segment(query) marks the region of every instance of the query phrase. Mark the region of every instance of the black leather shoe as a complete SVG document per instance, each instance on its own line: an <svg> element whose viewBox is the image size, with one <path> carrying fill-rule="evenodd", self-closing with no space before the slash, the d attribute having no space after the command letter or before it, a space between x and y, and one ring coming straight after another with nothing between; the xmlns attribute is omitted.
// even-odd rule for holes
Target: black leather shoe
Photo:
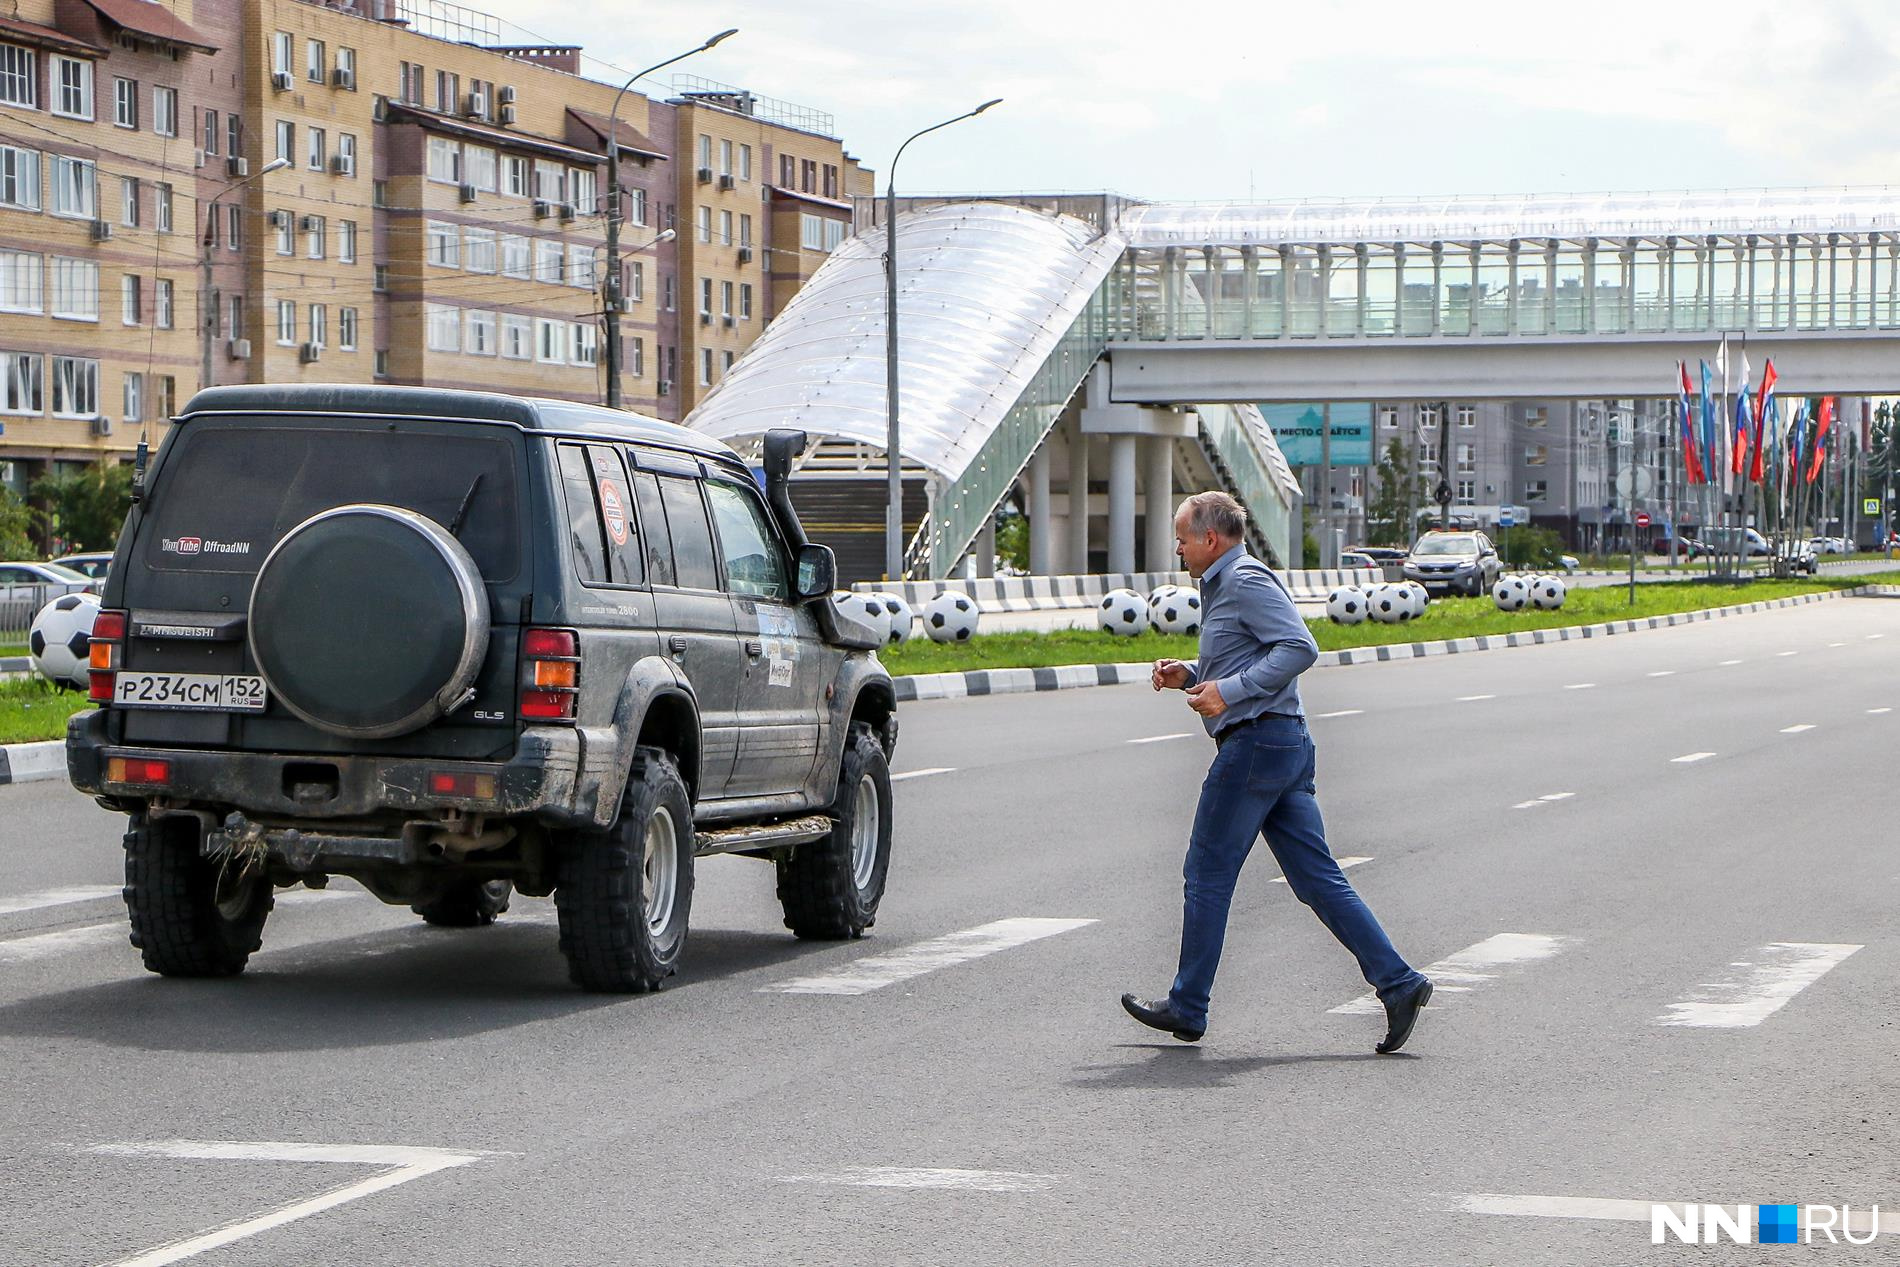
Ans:
<svg viewBox="0 0 1900 1267"><path fill-rule="evenodd" d="M1385 1039L1374 1048L1378 1054L1397 1053L1409 1039L1420 1013L1432 995L1433 987L1430 980L1424 980L1410 994L1397 1002L1386 1004L1388 1031Z"/></svg>
<svg viewBox="0 0 1900 1267"><path fill-rule="evenodd" d="M1175 1039L1185 1042L1197 1042L1204 1036L1205 1026L1193 1027L1186 1024L1167 1000L1146 1001L1129 992L1121 995L1121 1004L1132 1017L1151 1028L1170 1032Z"/></svg>

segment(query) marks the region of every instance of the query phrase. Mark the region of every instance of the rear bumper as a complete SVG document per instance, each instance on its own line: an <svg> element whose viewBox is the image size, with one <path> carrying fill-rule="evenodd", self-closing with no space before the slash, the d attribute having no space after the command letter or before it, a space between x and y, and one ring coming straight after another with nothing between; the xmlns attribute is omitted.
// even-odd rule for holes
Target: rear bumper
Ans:
<svg viewBox="0 0 1900 1267"><path fill-rule="evenodd" d="M134 802L161 796L174 803L237 809L249 815L275 819L357 820L454 809L508 817L532 817L563 824L584 822L595 808L590 794L580 806L581 735L570 727L528 727L520 736L515 755L505 762L475 762L428 758L242 752L113 744L106 737L104 709L76 714L69 723L66 751L69 778L77 789L108 800ZM495 779L495 797L486 799L445 796L429 792L429 776L441 773L490 775ZM170 778L163 786L108 781L108 762L115 757L166 761Z"/></svg>

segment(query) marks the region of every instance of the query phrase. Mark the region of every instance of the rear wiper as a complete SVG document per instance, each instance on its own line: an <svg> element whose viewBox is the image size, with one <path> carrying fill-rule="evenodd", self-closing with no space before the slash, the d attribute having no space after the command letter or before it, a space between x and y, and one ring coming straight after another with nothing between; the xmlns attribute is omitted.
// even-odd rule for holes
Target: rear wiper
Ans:
<svg viewBox="0 0 1900 1267"><path fill-rule="evenodd" d="M471 483L461 502L453 519L448 527L452 536L458 536L483 478L483 473L478 472Z"/></svg>

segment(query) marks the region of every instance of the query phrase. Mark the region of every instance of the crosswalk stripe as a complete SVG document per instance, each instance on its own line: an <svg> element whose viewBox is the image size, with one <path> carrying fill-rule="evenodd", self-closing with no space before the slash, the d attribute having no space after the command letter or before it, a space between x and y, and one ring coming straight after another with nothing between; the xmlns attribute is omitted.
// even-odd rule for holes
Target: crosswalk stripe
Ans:
<svg viewBox="0 0 1900 1267"><path fill-rule="evenodd" d="M1656 1022L1668 1026L1707 1028L1744 1028L1758 1025L1863 946L1848 944L1777 942L1754 951L1754 959L1729 965L1748 970L1741 979L1701 984L1682 999L1671 1004Z"/></svg>
<svg viewBox="0 0 1900 1267"><path fill-rule="evenodd" d="M120 919L109 922L90 924L0 941L0 964L16 964L42 960L73 951L125 942L128 935L126 920Z"/></svg>
<svg viewBox="0 0 1900 1267"><path fill-rule="evenodd" d="M1364 856L1348 856L1334 859L1342 870L1351 868L1372 861L1372 858ZM1283 875L1272 878L1270 883L1288 884L1287 878Z"/></svg>
<svg viewBox="0 0 1900 1267"><path fill-rule="evenodd" d="M1658 671L1653 671L1647 674L1647 676L1653 678L1671 676L1675 674L1675 670L1662 670Z"/></svg>
<svg viewBox="0 0 1900 1267"><path fill-rule="evenodd" d="M955 768L943 767L934 767L896 773L889 776L892 782L896 782L916 778L940 774L955 772Z"/></svg>
<svg viewBox="0 0 1900 1267"><path fill-rule="evenodd" d="M1451 994L1469 992L1478 986L1490 983L1506 973L1554 956L1574 939L1560 936L1524 933L1499 933L1422 969L1434 983L1434 999ZM1375 994L1369 993L1330 1010L1331 1014L1383 1014L1383 1006Z"/></svg>
<svg viewBox="0 0 1900 1267"><path fill-rule="evenodd" d="M953 966L1095 923L1094 919L1016 918L1001 920L853 961L828 973L795 978L760 987L758 992L836 995L860 995L937 970Z"/></svg>
<svg viewBox="0 0 1900 1267"><path fill-rule="evenodd" d="M1717 756L1714 752L1701 751L1687 754L1671 759L1671 763L1693 763Z"/></svg>
<svg viewBox="0 0 1900 1267"><path fill-rule="evenodd" d="M1495 694L1477 694L1462 697L1458 697L1458 702L1473 702L1487 700L1496 698Z"/></svg>
<svg viewBox="0 0 1900 1267"><path fill-rule="evenodd" d="M1126 740L1129 745L1144 745L1187 738L1191 737L1189 732L1179 732L1159 735Z"/></svg>
<svg viewBox="0 0 1900 1267"><path fill-rule="evenodd" d="M1364 710L1358 709L1346 709L1326 713L1318 714L1316 719L1323 719L1344 717L1362 714Z"/></svg>
<svg viewBox="0 0 1900 1267"><path fill-rule="evenodd" d="M1781 729L1780 733L1787 734L1794 734L1806 732L1815 728L1814 724L1807 724L1803 723L1789 726Z"/></svg>
<svg viewBox="0 0 1900 1267"><path fill-rule="evenodd" d="M0 897L0 916L4 916L51 907L74 904L120 896L121 888L116 886L81 886L48 890L9 897Z"/></svg>
<svg viewBox="0 0 1900 1267"><path fill-rule="evenodd" d="M1056 1183L1058 1176L1018 1172L936 1168L877 1167L853 1167L839 1173L782 1176L779 1182L848 1186L1003 1192L1046 1192Z"/></svg>

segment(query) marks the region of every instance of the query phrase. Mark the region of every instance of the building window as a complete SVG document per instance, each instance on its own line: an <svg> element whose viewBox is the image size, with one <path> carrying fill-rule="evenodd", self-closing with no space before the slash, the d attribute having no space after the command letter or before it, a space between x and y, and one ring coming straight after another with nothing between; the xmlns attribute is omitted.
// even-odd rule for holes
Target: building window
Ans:
<svg viewBox="0 0 1900 1267"><path fill-rule="evenodd" d="M466 340L465 349L470 355L497 356L497 321L495 312L484 310L469 310L466 314Z"/></svg>
<svg viewBox="0 0 1900 1267"><path fill-rule="evenodd" d="M37 107L37 58L34 50L16 45L0 44L0 104L14 105L32 109Z"/></svg>
<svg viewBox="0 0 1900 1267"><path fill-rule="evenodd" d="M1417 412L1418 427L1425 429L1434 429L1438 426L1439 418L1439 412L1436 407L1428 406L1419 406Z"/></svg>
<svg viewBox="0 0 1900 1267"><path fill-rule="evenodd" d="M528 360L532 355L532 325L529 317L517 314L503 314L501 321L501 355L507 359Z"/></svg>
<svg viewBox="0 0 1900 1267"><path fill-rule="evenodd" d="M386 377L389 373L389 352L385 349L380 349L374 352L374 374L379 377Z"/></svg>
<svg viewBox="0 0 1900 1267"><path fill-rule="evenodd" d="M422 100L424 68L418 64L402 61L400 65L399 100L411 104L420 104Z"/></svg>
<svg viewBox="0 0 1900 1267"><path fill-rule="evenodd" d="M576 365L590 366L598 364L598 328L590 323L577 323L570 324L570 361Z"/></svg>
<svg viewBox="0 0 1900 1267"><path fill-rule="evenodd" d="M451 306L433 303L426 305L426 345L430 351L455 352L460 350L461 318L459 310Z"/></svg>
<svg viewBox="0 0 1900 1267"><path fill-rule="evenodd" d="M244 298L241 294L229 296L227 307L228 311L226 337L234 339L243 337L244 325Z"/></svg>
<svg viewBox="0 0 1900 1267"><path fill-rule="evenodd" d="M560 284L563 280L564 254L561 242L554 239L540 238L535 240L535 253L534 274L536 280L552 284Z"/></svg>
<svg viewBox="0 0 1900 1267"><path fill-rule="evenodd" d="M468 105L474 116L485 121L491 119L492 86L486 81L475 79L470 81Z"/></svg>
<svg viewBox="0 0 1900 1267"><path fill-rule="evenodd" d="M460 264L457 226L451 223L428 220L426 224L426 259L429 264L440 267L458 268Z"/></svg>
<svg viewBox="0 0 1900 1267"><path fill-rule="evenodd" d="M534 165L533 186L533 197L557 204L566 200L566 169L563 165L537 159Z"/></svg>
<svg viewBox="0 0 1900 1267"><path fill-rule="evenodd" d="M389 286L389 268L387 264L378 263L373 265L372 286L374 291L378 293L387 293Z"/></svg>
<svg viewBox="0 0 1900 1267"><path fill-rule="evenodd" d="M1548 458L1548 447L1543 444L1534 444L1526 447L1524 454L1524 463L1528 466L1542 466L1547 464Z"/></svg>
<svg viewBox="0 0 1900 1267"><path fill-rule="evenodd" d="M733 242L733 229L734 225L733 214L730 210L721 210L720 215L720 241L722 246L731 246Z"/></svg>
<svg viewBox="0 0 1900 1267"><path fill-rule="evenodd" d="M136 424L144 419L144 378L141 372L126 372L122 379L122 387L123 421Z"/></svg>
<svg viewBox="0 0 1900 1267"><path fill-rule="evenodd" d="M138 179L133 177L120 177L121 193L121 224L127 227L137 227L139 223L139 210L140 204Z"/></svg>
<svg viewBox="0 0 1900 1267"><path fill-rule="evenodd" d="M288 256L294 252L293 226L291 213L287 210L280 210L272 213L275 236L275 250L278 255Z"/></svg>
<svg viewBox="0 0 1900 1267"><path fill-rule="evenodd" d="M338 256L340 263L351 264L357 262L357 224L353 221L344 220L338 223Z"/></svg>
<svg viewBox="0 0 1900 1267"><path fill-rule="evenodd" d="M41 313L44 306L43 282L44 260L42 255L10 250L0 250L0 311L27 313Z"/></svg>
<svg viewBox="0 0 1900 1267"><path fill-rule="evenodd" d="M1477 408L1473 405L1467 405L1461 404L1456 407L1456 421L1458 426L1462 428L1475 428L1477 424Z"/></svg>
<svg viewBox="0 0 1900 1267"><path fill-rule="evenodd" d="M52 214L77 218L91 219L96 217L96 168L91 161L53 155L51 161L52 189Z"/></svg>
<svg viewBox="0 0 1900 1267"><path fill-rule="evenodd" d="M801 213L800 219L801 229L801 245L803 249L817 251L824 250L824 218L810 213Z"/></svg>
<svg viewBox="0 0 1900 1267"><path fill-rule="evenodd" d="M1527 481L1526 488L1526 502L1530 504L1546 503L1548 494L1548 485L1546 480Z"/></svg>
<svg viewBox="0 0 1900 1267"><path fill-rule="evenodd" d="M125 274L121 278L122 306L122 325L135 326L142 324L142 291L141 280L137 275Z"/></svg>
<svg viewBox="0 0 1900 1267"><path fill-rule="evenodd" d="M753 155L752 146L743 143L740 147L739 180L751 182L753 176L752 159Z"/></svg>
<svg viewBox="0 0 1900 1267"><path fill-rule="evenodd" d="M295 162L295 127L293 122L278 119L275 124L275 146L274 157L289 162Z"/></svg>
<svg viewBox="0 0 1900 1267"><path fill-rule="evenodd" d="M596 270L595 249L589 245L573 244L568 247L566 285L578 288L591 289L596 283Z"/></svg>
<svg viewBox="0 0 1900 1267"><path fill-rule="evenodd" d="M1476 445L1465 443L1459 443L1456 452L1457 469L1461 472L1475 472L1476 450Z"/></svg>
<svg viewBox="0 0 1900 1267"><path fill-rule="evenodd" d="M753 315L753 284L743 282L740 286L740 305L739 314L742 319L750 319Z"/></svg>
<svg viewBox="0 0 1900 1267"><path fill-rule="evenodd" d="M1532 407L1526 411L1525 420L1525 427L1539 429L1547 428L1549 416L1547 407Z"/></svg>
<svg viewBox="0 0 1900 1267"><path fill-rule="evenodd" d="M1475 480L1461 479L1456 482L1455 495L1455 501L1460 505L1475 505Z"/></svg>
<svg viewBox="0 0 1900 1267"><path fill-rule="evenodd" d="M825 224L824 250L828 252L835 251L845 238L847 225L842 220L826 219Z"/></svg>
<svg viewBox="0 0 1900 1267"><path fill-rule="evenodd" d="M303 221L303 229L305 236L305 252L308 259L317 260L325 258L327 226L324 216L304 216Z"/></svg>
<svg viewBox="0 0 1900 1267"><path fill-rule="evenodd" d="M793 156L788 154L779 155L780 163L780 177L779 182L780 186L789 190L795 187L795 160Z"/></svg>
<svg viewBox="0 0 1900 1267"><path fill-rule="evenodd" d="M823 169L823 195L828 198L837 198L839 170L836 165L826 164Z"/></svg>
<svg viewBox="0 0 1900 1267"><path fill-rule="evenodd" d="M511 196L524 197L530 196L529 161L522 157L507 155L502 158L503 183L501 192Z"/></svg>
<svg viewBox="0 0 1900 1267"><path fill-rule="evenodd" d="M702 348L700 356L699 376L698 381L700 386L710 386L712 382L714 362L714 351L710 348Z"/></svg>
<svg viewBox="0 0 1900 1267"><path fill-rule="evenodd" d="M89 418L99 413L99 361L92 359L54 355L52 359L53 391L53 416L70 418Z"/></svg>
<svg viewBox="0 0 1900 1267"><path fill-rule="evenodd" d="M1382 429L1393 430L1398 427L1398 408L1390 406L1380 406L1379 411L1379 424Z"/></svg>
<svg viewBox="0 0 1900 1267"><path fill-rule="evenodd" d="M701 277L700 285L699 313L703 316L710 316L712 311L713 295L713 279L709 277Z"/></svg>
<svg viewBox="0 0 1900 1267"><path fill-rule="evenodd" d="M173 329L175 322L175 299L174 282L170 279L160 278L155 280L154 293L154 325L160 329Z"/></svg>
<svg viewBox="0 0 1900 1267"><path fill-rule="evenodd" d="M379 208L388 207L389 184L387 180L377 179L372 181L372 206Z"/></svg>
<svg viewBox="0 0 1900 1267"><path fill-rule="evenodd" d="M342 350L356 350L358 343L358 310L354 307L341 307L339 311L339 345Z"/></svg>
<svg viewBox="0 0 1900 1267"><path fill-rule="evenodd" d="M734 151L733 142L729 139L721 139L719 145L719 174L729 176L733 174L733 155Z"/></svg>
<svg viewBox="0 0 1900 1267"><path fill-rule="evenodd" d="M721 311L722 316L729 317L733 315L734 286L733 282L727 280L720 282Z"/></svg>
<svg viewBox="0 0 1900 1267"><path fill-rule="evenodd" d="M698 155L697 168L710 172L712 165L712 139L710 135L702 134L698 136L697 147Z"/></svg>
<svg viewBox="0 0 1900 1267"><path fill-rule="evenodd" d="M307 169L314 171L322 171L325 167L327 154L326 133L324 129L312 127L306 129Z"/></svg>
<svg viewBox="0 0 1900 1267"><path fill-rule="evenodd" d="M645 373L644 364L644 339L640 337L634 337L628 341L629 354L626 358L630 374L635 377L644 377Z"/></svg>
<svg viewBox="0 0 1900 1267"><path fill-rule="evenodd" d="M446 114L459 113L458 102L460 87L459 75L445 70L437 70L436 75L436 111Z"/></svg>
<svg viewBox="0 0 1900 1267"><path fill-rule="evenodd" d="M479 191L492 193L497 191L497 152L490 148L470 145L464 150L464 164L467 182Z"/></svg>
<svg viewBox="0 0 1900 1267"><path fill-rule="evenodd" d="M739 246L747 248L753 246L753 220L750 214L740 214Z"/></svg>
<svg viewBox="0 0 1900 1267"><path fill-rule="evenodd" d="M173 187L167 183L158 183L155 187L154 195L156 231L161 234L171 234L174 229Z"/></svg>
<svg viewBox="0 0 1900 1267"><path fill-rule="evenodd" d="M545 363L564 363L566 359L566 339L567 323L545 318L536 318L536 360Z"/></svg>
<svg viewBox="0 0 1900 1267"><path fill-rule="evenodd" d="M178 134L178 98L176 89L161 86L153 88L154 122L154 130L157 135L175 138Z"/></svg>
<svg viewBox="0 0 1900 1267"><path fill-rule="evenodd" d="M439 137L429 137L427 144L427 178L438 183L460 183L461 164L459 143Z"/></svg>
<svg viewBox="0 0 1900 1267"><path fill-rule="evenodd" d="M326 50L323 41L312 39L306 39L306 64L305 73L307 81L320 84L325 82L325 75L327 64Z"/></svg>
<svg viewBox="0 0 1900 1267"><path fill-rule="evenodd" d="M817 179L818 163L814 160L800 160L800 191L810 194L817 192Z"/></svg>
<svg viewBox="0 0 1900 1267"><path fill-rule="evenodd" d="M598 197L597 175L592 169L569 169L568 182L572 202L581 214L593 215L599 210Z"/></svg>
<svg viewBox="0 0 1900 1267"><path fill-rule="evenodd" d="M501 272L508 277L526 279L530 278L530 240L524 236L512 234L502 234L499 239Z"/></svg>
<svg viewBox="0 0 1900 1267"><path fill-rule="evenodd" d="M722 352L722 376L730 371L735 361L735 353L729 349Z"/></svg>
<svg viewBox="0 0 1900 1267"><path fill-rule="evenodd" d="M711 208L706 205L699 205L696 210L696 229L698 241L702 243L710 243L712 234Z"/></svg>
<svg viewBox="0 0 1900 1267"><path fill-rule="evenodd" d="M54 317L76 320L97 321L99 314L99 268L97 262L65 257L54 257L52 261L52 313Z"/></svg>
<svg viewBox="0 0 1900 1267"><path fill-rule="evenodd" d="M43 358L37 353L0 352L0 413L38 415L44 413Z"/></svg>
<svg viewBox="0 0 1900 1267"><path fill-rule="evenodd" d="M335 64L339 86L351 91L356 91L356 50L347 46L336 49Z"/></svg>
<svg viewBox="0 0 1900 1267"><path fill-rule="evenodd" d="M291 72L292 37L289 32L273 32L271 68L273 73L287 75Z"/></svg>
<svg viewBox="0 0 1900 1267"><path fill-rule="evenodd" d="M468 227L464 230L465 246L465 268L472 273L492 274L497 271L496 233L492 230Z"/></svg>
<svg viewBox="0 0 1900 1267"><path fill-rule="evenodd" d="M634 261L629 267L625 296L630 302L639 303L644 301L644 262Z"/></svg>
<svg viewBox="0 0 1900 1267"><path fill-rule="evenodd" d="M0 206L36 211L40 209L40 153L36 150L0 144Z"/></svg>
<svg viewBox="0 0 1900 1267"><path fill-rule="evenodd" d="M292 345L296 344L297 318L297 309L294 301L280 299L277 303L277 331L276 340L279 345Z"/></svg>
<svg viewBox="0 0 1900 1267"><path fill-rule="evenodd" d="M226 207L226 243L227 249L235 251L240 249L242 244L242 208L235 204Z"/></svg>
<svg viewBox="0 0 1900 1267"><path fill-rule="evenodd" d="M664 274L662 279L663 291L663 309L669 312L674 311L676 304L676 287L674 274Z"/></svg>
<svg viewBox="0 0 1900 1267"><path fill-rule="evenodd" d="M125 78L115 78L113 82L114 90L114 125L124 128L136 129L138 125L138 84L133 80Z"/></svg>
<svg viewBox="0 0 1900 1267"><path fill-rule="evenodd" d="M221 138L220 117L218 111L206 109L202 115L202 138L201 145L208 156L218 156Z"/></svg>
<svg viewBox="0 0 1900 1267"><path fill-rule="evenodd" d="M356 175L356 138L354 134L343 133L339 137L338 156L340 160L340 174L351 176Z"/></svg>
<svg viewBox="0 0 1900 1267"><path fill-rule="evenodd" d="M89 120L93 118L92 90L93 80L93 66L91 62L54 54L51 59L52 76L56 91L53 114Z"/></svg>
<svg viewBox="0 0 1900 1267"><path fill-rule="evenodd" d="M240 156L242 151L242 120L235 111L226 116L226 127L227 155L234 157Z"/></svg>
<svg viewBox="0 0 1900 1267"><path fill-rule="evenodd" d="M327 307L322 304L310 304L309 312L310 343L318 348L327 345Z"/></svg>

